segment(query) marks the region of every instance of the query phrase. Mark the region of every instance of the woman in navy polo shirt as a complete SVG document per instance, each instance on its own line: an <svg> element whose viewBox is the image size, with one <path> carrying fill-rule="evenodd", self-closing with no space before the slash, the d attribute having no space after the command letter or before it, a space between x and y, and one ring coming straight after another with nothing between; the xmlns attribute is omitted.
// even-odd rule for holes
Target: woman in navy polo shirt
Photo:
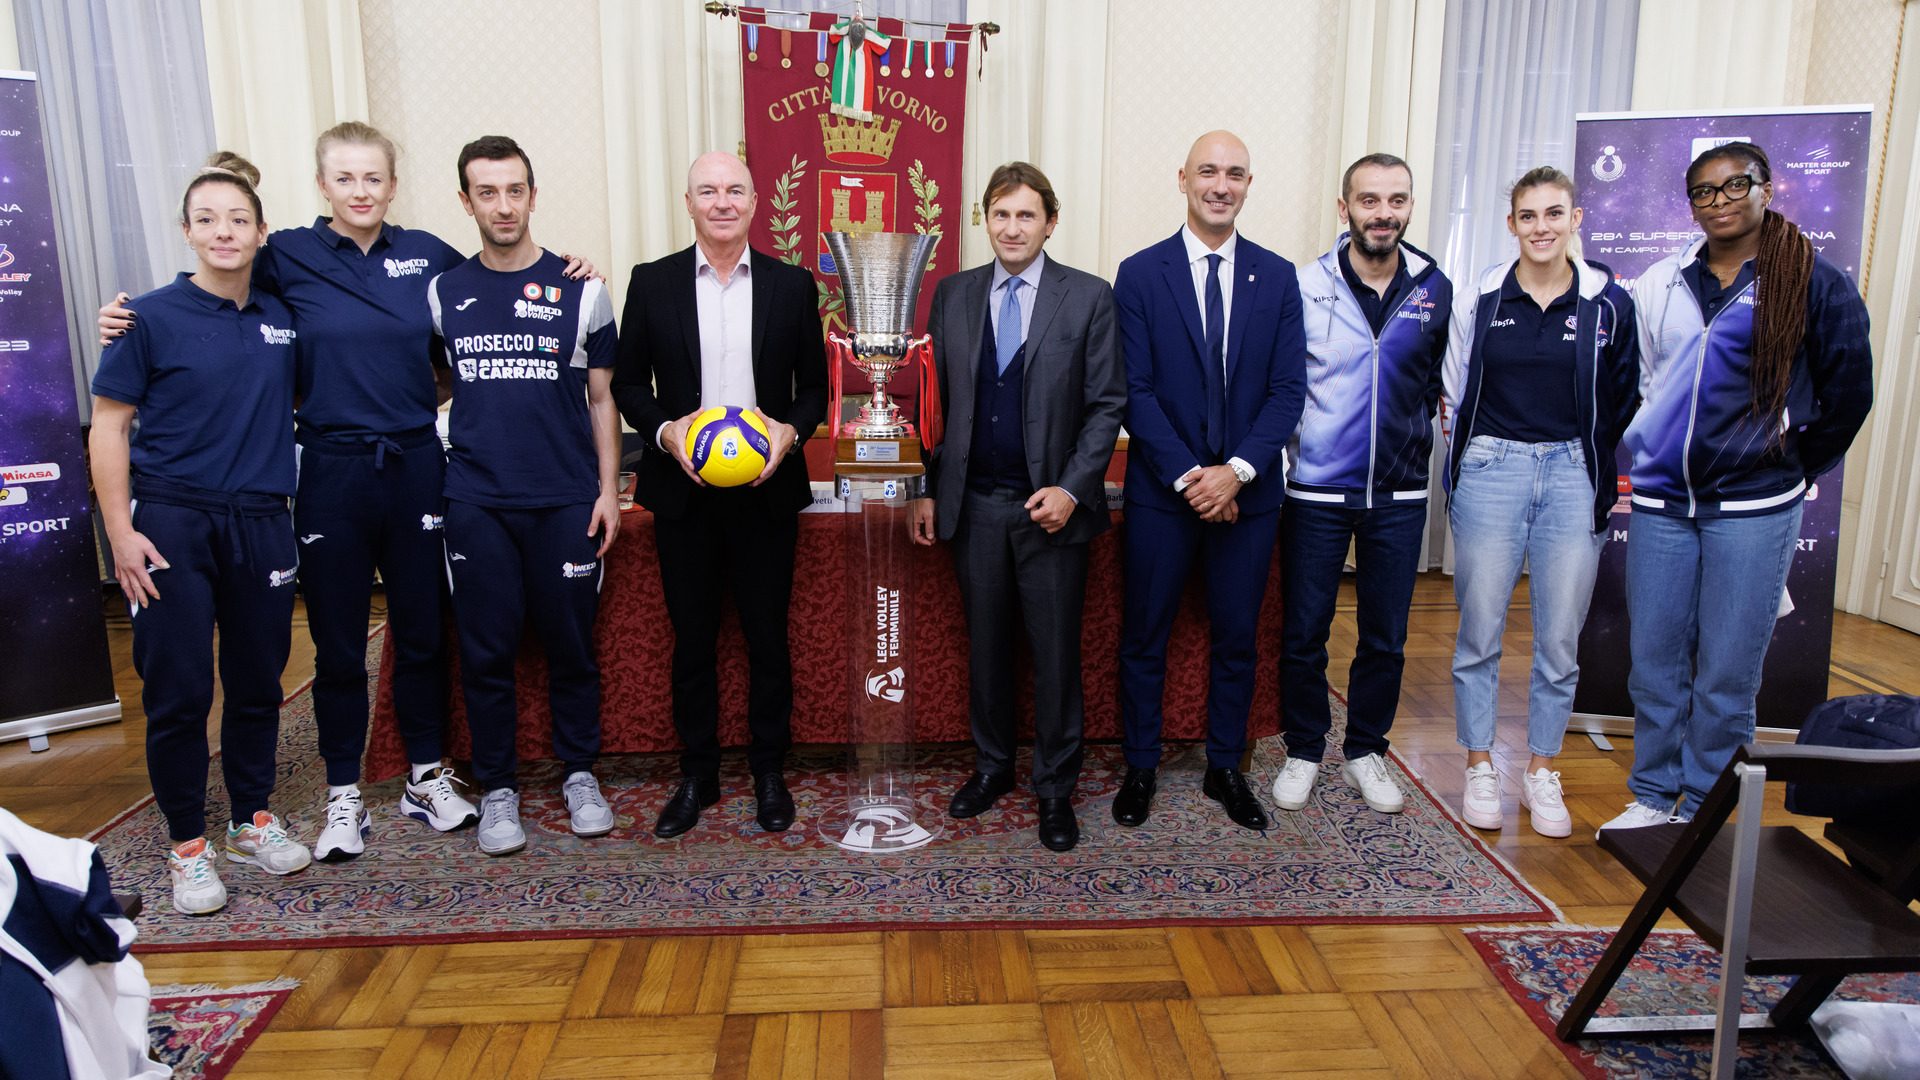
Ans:
<svg viewBox="0 0 1920 1080"><path fill-rule="evenodd" d="M348 121L325 131L316 142L316 182L332 213L305 227L276 231L254 264L254 286L280 296L293 312L299 337L299 480L295 508L301 581L315 653L314 708L329 790L315 856L330 863L361 854L372 823L358 787L369 716L365 657L372 579L378 570L387 600L396 720L411 765L398 810L444 833L472 822L479 816L443 760L446 690L443 626L443 449L434 428L438 400L426 286L434 276L466 261L464 256L432 234L385 221L397 188L395 145L371 125ZM126 325L112 304L101 311L101 327L109 336ZM576 259L569 276L592 276L592 266Z"/></svg>
<svg viewBox="0 0 1920 1080"><path fill-rule="evenodd" d="M131 330L105 350L93 384L92 473L120 584L132 607L134 663L143 681L149 774L174 845L168 855L174 907L185 914L207 914L225 906L226 893L203 833L209 756L206 732L214 685L213 630L220 630L219 674L224 696L221 743L231 813L225 841L228 857L280 875L302 870L312 858L267 807L274 783L282 672L288 660L297 558L289 505L295 475L291 411L295 381L295 330L287 307L251 286L252 264L265 235L254 167L232 154L218 154L188 187L182 205L182 228L199 261L198 270L129 303L140 316Z"/></svg>
<svg viewBox="0 0 1920 1080"><path fill-rule="evenodd" d="M1642 313L1642 409L1626 434L1634 514L1626 563L1636 740L1628 809L1602 828L1640 827L1690 817L1739 746L1751 740L1763 664L1798 539L1803 506L1816 478L1841 461L1872 406L1872 365L1867 311L1846 273L1819 256L1797 226L1769 207L1773 193L1768 156L1752 142L1734 142L1708 150L1690 163L1686 195L1704 238L1650 268L1633 289Z"/></svg>
<svg viewBox="0 0 1920 1080"><path fill-rule="evenodd" d="M1507 225L1518 241L1518 257L1488 269L1473 288L1458 288L1443 386L1449 438L1450 523L1455 537L1455 592L1461 614L1453 670L1458 740L1468 753L1461 814L1471 826L1497 830L1503 821L1500 775L1491 759L1496 723L1498 671L1508 608L1524 564L1528 571L1533 643L1527 726L1528 759L1521 794L1533 831L1548 837L1568 837L1572 828L1554 761L1561 749L1578 677L1578 640L1588 610L1616 487L1615 448L1634 404L1634 307L1606 267L1575 257L1572 246L1582 217L1572 180L1556 169L1541 166L1523 175L1511 191Z"/></svg>

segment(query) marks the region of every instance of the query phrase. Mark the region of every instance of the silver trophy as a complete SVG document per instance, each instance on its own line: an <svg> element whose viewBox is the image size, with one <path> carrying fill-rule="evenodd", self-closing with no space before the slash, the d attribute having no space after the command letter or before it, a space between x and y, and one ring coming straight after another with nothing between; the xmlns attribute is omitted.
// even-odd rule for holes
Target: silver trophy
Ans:
<svg viewBox="0 0 1920 1080"><path fill-rule="evenodd" d="M856 439L898 439L909 432L885 387L912 348L926 340L911 338L919 290L938 237L930 234L871 232L829 232L824 234L842 284L845 309L852 332L851 340L835 335L833 340L848 350L855 365L872 381L873 393L857 414L850 434Z"/></svg>
<svg viewBox="0 0 1920 1080"><path fill-rule="evenodd" d="M873 394L852 422L836 432L836 488L842 502L850 621L850 672L847 734L848 762L839 796L823 806L818 826L824 839L848 851L878 854L911 850L933 841L942 831L942 814L918 797L914 713L919 687L910 656L913 552L906 529L909 500L925 492L920 437L907 425L885 387L928 339L912 337L918 293L937 237L921 234L828 232L826 237L842 286L851 339L834 336L835 352L849 359L872 383Z"/></svg>

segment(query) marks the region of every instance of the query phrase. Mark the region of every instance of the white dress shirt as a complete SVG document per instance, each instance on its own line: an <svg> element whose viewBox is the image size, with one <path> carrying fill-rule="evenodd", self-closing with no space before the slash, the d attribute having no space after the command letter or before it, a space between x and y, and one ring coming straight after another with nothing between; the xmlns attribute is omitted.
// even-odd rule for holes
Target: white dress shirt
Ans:
<svg viewBox="0 0 1920 1080"><path fill-rule="evenodd" d="M1002 307L1005 301L1007 283L1016 276L1025 284L1019 298L1021 308L1021 338L1023 342L1028 338L1045 261L1044 252L1040 252L1020 274L1012 275L996 258L992 275L989 297L989 311L994 340L997 340Z"/></svg>
<svg viewBox="0 0 1920 1080"><path fill-rule="evenodd" d="M1226 379L1226 358L1231 347L1226 334L1230 332L1235 276L1234 270L1238 236L1236 230L1216 249L1209 248L1187 225L1182 224L1181 235L1189 261L1195 296L1204 338L1206 331L1205 323L1207 282L1211 268L1207 256L1218 254L1222 259L1219 274L1223 305L1223 318L1226 324L1222 329L1222 380ZM1202 466L1197 463L1173 484L1174 490L1181 493L1191 481L1192 474ZM1257 471L1247 462L1237 456L1228 460L1240 465L1250 474L1257 476Z"/></svg>
<svg viewBox="0 0 1920 1080"><path fill-rule="evenodd" d="M694 245L695 279L694 283L700 351L701 407L736 406L746 411L757 406L751 351L753 299L750 251L744 251L724 285L702 248ZM660 441L665 425L656 434L656 444L666 449Z"/></svg>
<svg viewBox="0 0 1920 1080"><path fill-rule="evenodd" d="M1203 339L1205 334L1206 288L1210 267L1207 256L1215 254L1222 256L1222 264L1219 272L1226 328L1230 330L1233 298L1235 256L1237 251L1237 229L1216 249L1210 249L1187 225L1183 225L1181 232L1194 284L1197 309L1201 316ZM1226 352L1223 346L1223 377Z"/></svg>

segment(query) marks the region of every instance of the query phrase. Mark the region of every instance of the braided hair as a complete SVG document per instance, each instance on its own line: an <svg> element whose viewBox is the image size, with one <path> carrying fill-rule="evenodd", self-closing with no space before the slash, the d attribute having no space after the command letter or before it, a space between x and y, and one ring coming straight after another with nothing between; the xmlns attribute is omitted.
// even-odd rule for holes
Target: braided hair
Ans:
<svg viewBox="0 0 1920 1080"><path fill-rule="evenodd" d="M1797 225L1770 208L1764 212L1758 240L1753 344L1750 366L1751 399L1748 413L1756 419L1778 416L1785 406L1794 360L1806 333L1808 296L1814 261L1814 248ZM1727 159L1752 167L1759 183L1771 182L1770 162L1764 150L1753 142L1735 141L1709 149L1694 160L1688 170L1689 183L1698 169L1714 160Z"/></svg>

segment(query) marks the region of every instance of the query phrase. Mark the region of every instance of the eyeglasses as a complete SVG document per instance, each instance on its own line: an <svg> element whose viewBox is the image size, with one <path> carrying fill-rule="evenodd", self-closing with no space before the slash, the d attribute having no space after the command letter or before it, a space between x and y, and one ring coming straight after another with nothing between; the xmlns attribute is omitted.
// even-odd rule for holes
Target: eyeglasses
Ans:
<svg viewBox="0 0 1920 1080"><path fill-rule="evenodd" d="M1762 182L1747 174L1741 174L1730 178L1720 185L1702 184L1689 188L1687 192L1689 200L1693 206L1703 208L1713 204L1716 194L1724 194L1728 201L1740 201L1746 199L1753 187Z"/></svg>

